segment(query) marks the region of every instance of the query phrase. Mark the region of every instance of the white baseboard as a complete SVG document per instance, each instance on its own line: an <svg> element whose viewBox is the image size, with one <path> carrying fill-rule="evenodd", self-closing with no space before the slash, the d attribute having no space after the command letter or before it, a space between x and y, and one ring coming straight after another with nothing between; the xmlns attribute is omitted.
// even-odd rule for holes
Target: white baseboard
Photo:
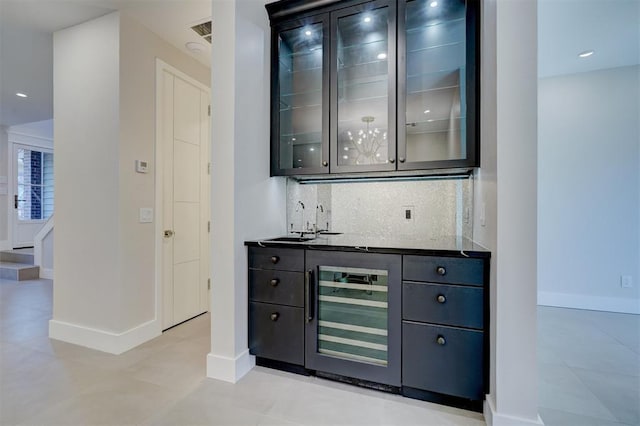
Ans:
<svg viewBox="0 0 640 426"><path fill-rule="evenodd" d="M207 359L207 377L232 383L236 383L239 380L255 366L255 357L249 354L248 348L235 358L227 357L211 353L208 354Z"/></svg>
<svg viewBox="0 0 640 426"><path fill-rule="evenodd" d="M49 338L62 341L117 355L127 351L141 344L158 336L162 333L160 322L157 320L153 320L133 328L122 333L115 333L64 322L55 320L49 320Z"/></svg>
<svg viewBox="0 0 640 426"><path fill-rule="evenodd" d="M0 250L8 250L12 249L12 245L9 240L0 240Z"/></svg>
<svg viewBox="0 0 640 426"><path fill-rule="evenodd" d="M518 417L512 415L508 415L497 412L495 406L496 405L492 395L486 395L483 412L487 426L545 426L542 420L538 415L536 420Z"/></svg>
<svg viewBox="0 0 640 426"><path fill-rule="evenodd" d="M613 312L635 314L640 314L640 299L628 298L603 297L573 294L550 292L541 292L538 292L538 305L579 309Z"/></svg>
<svg viewBox="0 0 640 426"><path fill-rule="evenodd" d="M39 274L40 278L45 279L54 279L54 273L53 269L49 268L42 268L41 266Z"/></svg>

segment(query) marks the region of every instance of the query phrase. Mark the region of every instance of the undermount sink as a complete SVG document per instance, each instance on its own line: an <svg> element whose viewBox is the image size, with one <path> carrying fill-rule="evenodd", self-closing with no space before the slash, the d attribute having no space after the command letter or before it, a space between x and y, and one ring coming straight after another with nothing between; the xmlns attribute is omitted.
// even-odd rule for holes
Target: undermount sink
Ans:
<svg viewBox="0 0 640 426"><path fill-rule="evenodd" d="M312 240L316 237L309 237L289 236L282 236L284 237L279 237L266 240L266 241L281 242L303 242Z"/></svg>

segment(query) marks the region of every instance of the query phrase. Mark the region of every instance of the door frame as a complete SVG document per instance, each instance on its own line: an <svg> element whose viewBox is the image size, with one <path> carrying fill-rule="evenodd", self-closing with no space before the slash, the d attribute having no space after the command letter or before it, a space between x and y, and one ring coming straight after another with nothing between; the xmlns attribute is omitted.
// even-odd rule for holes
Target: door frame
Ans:
<svg viewBox="0 0 640 426"><path fill-rule="evenodd" d="M6 249L10 249L14 248L15 228L17 220L13 201L17 190L17 179L14 175L16 166L14 163L14 159L17 147L33 148L35 150L48 150L54 153L54 148L53 139L45 138L12 131L8 128L7 135L8 144L7 149L7 202L6 206L7 210L7 232ZM46 223L45 219L41 223Z"/></svg>
<svg viewBox="0 0 640 426"><path fill-rule="evenodd" d="M155 123L155 194L154 218L155 224L154 228L155 232L154 244L155 248L155 302L156 318L160 324L160 328L164 329L163 321L164 316L163 269L163 227L164 213L163 209L164 193L163 178L164 174L163 135L162 117L163 111L163 72L168 72L184 80L202 90L208 95L209 99L211 95L210 88L181 71L156 57L156 72L155 91L156 99L155 106L156 110ZM211 151L211 121L209 117L209 133L207 141L207 152ZM208 253L204 258L207 263L207 270L210 270L210 257ZM211 203L206 203L208 207Z"/></svg>

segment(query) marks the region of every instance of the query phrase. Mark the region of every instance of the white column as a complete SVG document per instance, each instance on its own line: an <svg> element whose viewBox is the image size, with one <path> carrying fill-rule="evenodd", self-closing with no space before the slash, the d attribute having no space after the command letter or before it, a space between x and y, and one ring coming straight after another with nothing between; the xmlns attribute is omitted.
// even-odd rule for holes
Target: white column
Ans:
<svg viewBox="0 0 640 426"><path fill-rule="evenodd" d="M474 238L492 249L491 294L491 392L485 406L485 417L488 425L538 425L543 423L538 415L538 380L536 356L537 242L537 0L507 1L488 0L483 3L482 72L482 165L477 175Z"/></svg>
<svg viewBox="0 0 640 426"><path fill-rule="evenodd" d="M254 360L248 351L248 324L247 255L244 240L284 234L286 230L286 205L284 179L269 177L269 63L270 28L263 2L251 0L221 0L212 2L213 35L212 40L212 184L211 208L212 224L211 233L212 255L211 322L211 351L207 358L207 376L234 383L252 368Z"/></svg>

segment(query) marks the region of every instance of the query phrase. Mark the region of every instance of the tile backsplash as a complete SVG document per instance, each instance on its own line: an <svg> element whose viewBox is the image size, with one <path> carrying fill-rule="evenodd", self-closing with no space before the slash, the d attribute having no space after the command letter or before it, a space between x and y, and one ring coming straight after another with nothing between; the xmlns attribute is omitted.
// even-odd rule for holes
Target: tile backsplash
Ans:
<svg viewBox="0 0 640 426"><path fill-rule="evenodd" d="M287 179L287 228L291 230L312 229L317 222L318 228L339 232L386 236L407 235L419 238L431 238L450 235L460 235L471 238L472 234L473 181L469 178L458 178L404 181L340 183L301 184L292 179ZM410 210L410 219L406 218L406 210Z"/></svg>

